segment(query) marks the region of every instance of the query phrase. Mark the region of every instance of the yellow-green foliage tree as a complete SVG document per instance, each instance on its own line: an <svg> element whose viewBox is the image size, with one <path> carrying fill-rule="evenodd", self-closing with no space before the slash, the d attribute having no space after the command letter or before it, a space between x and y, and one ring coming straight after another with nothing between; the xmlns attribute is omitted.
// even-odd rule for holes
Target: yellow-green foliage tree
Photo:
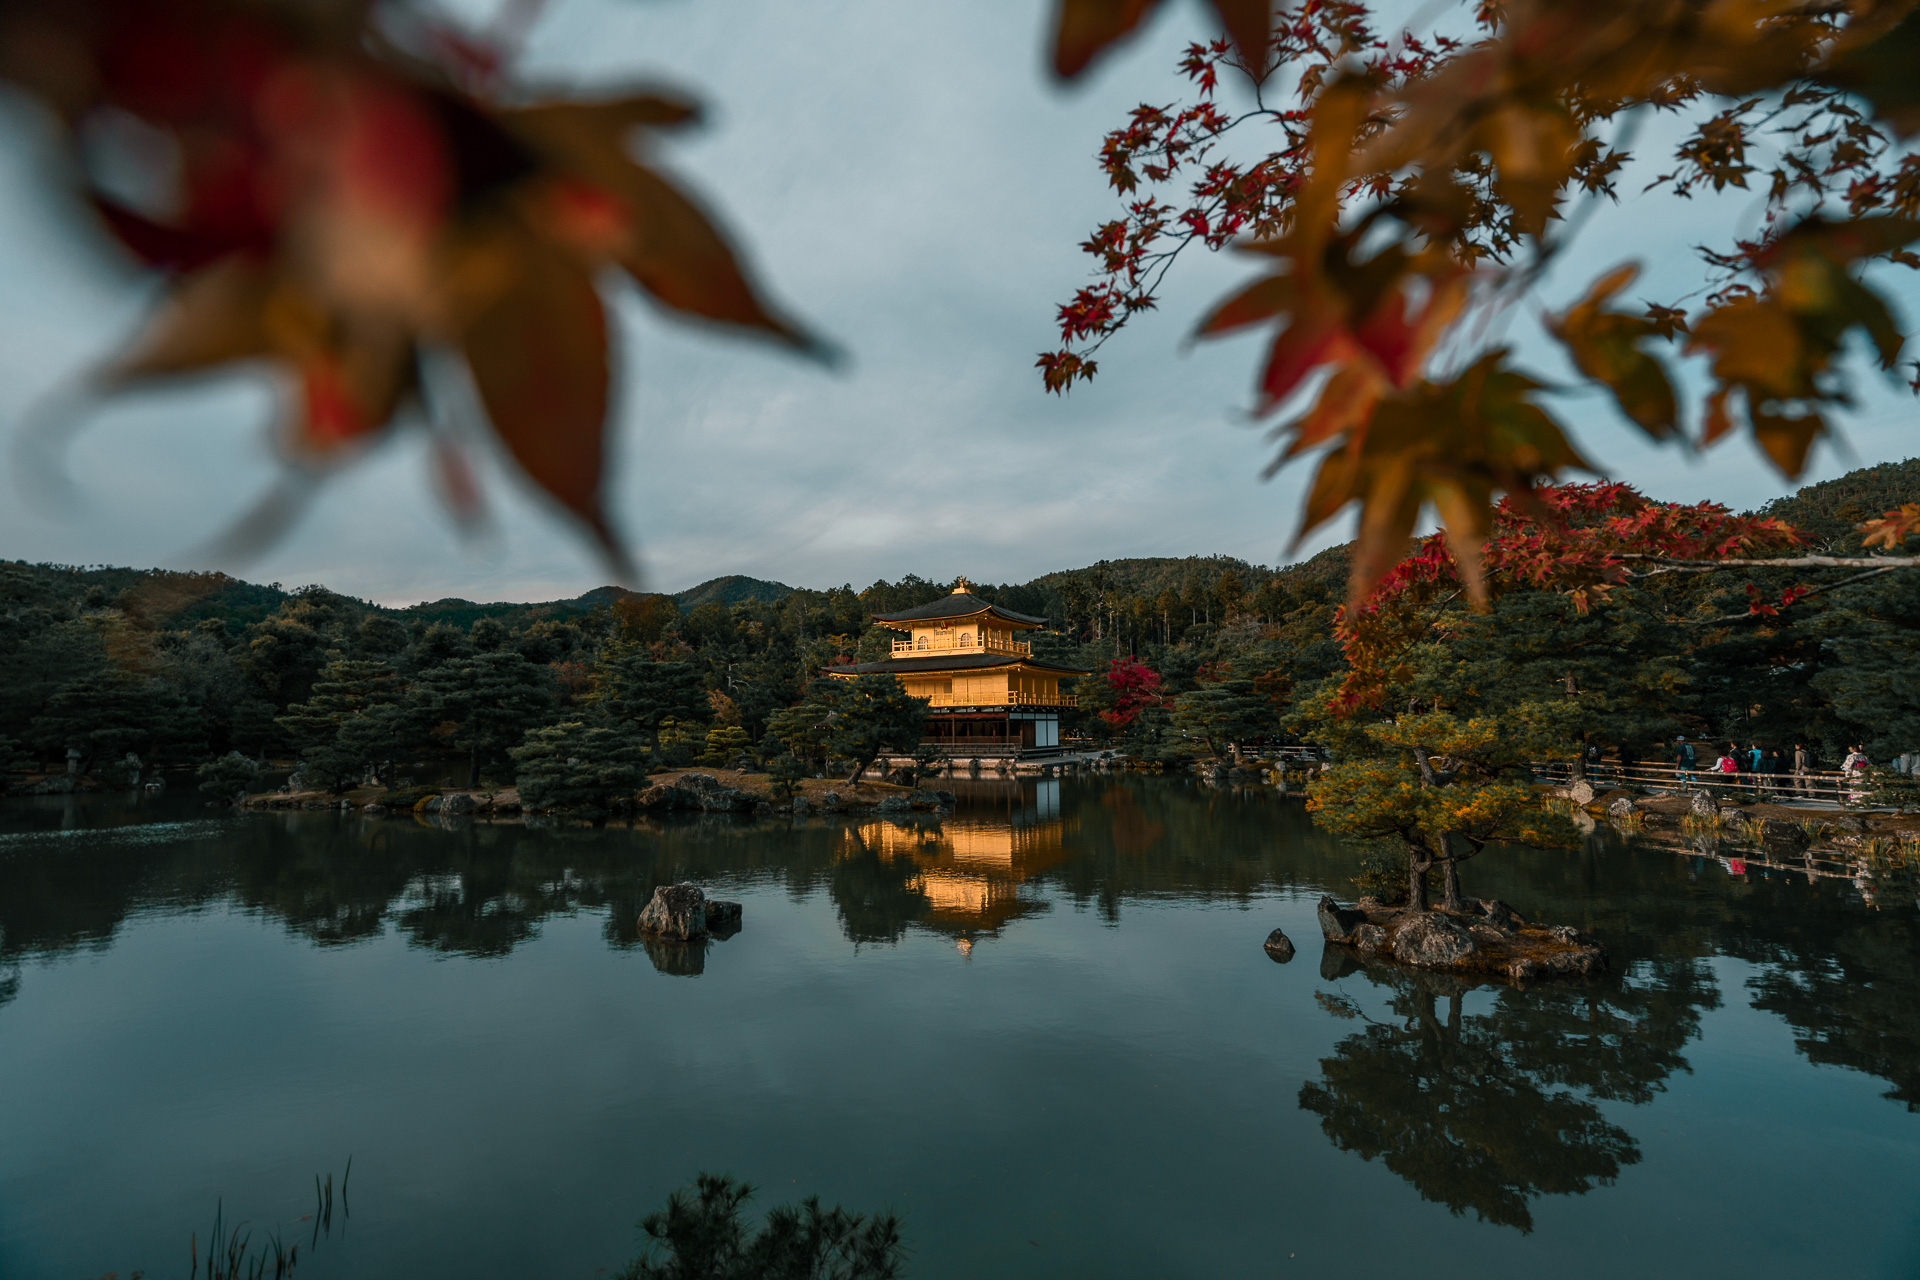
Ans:
<svg viewBox="0 0 1920 1280"><path fill-rule="evenodd" d="M1307 806L1322 827L1355 839L1396 841L1406 851L1410 907L1427 910L1427 873L1436 867L1441 870L1446 910L1464 909L1457 867L1494 841L1551 848L1573 842L1572 826L1545 806L1531 785L1527 761L1547 749L1548 734L1521 716L1463 717L1447 711L1425 711L1345 730L1340 754L1349 757L1323 771L1312 783Z"/></svg>

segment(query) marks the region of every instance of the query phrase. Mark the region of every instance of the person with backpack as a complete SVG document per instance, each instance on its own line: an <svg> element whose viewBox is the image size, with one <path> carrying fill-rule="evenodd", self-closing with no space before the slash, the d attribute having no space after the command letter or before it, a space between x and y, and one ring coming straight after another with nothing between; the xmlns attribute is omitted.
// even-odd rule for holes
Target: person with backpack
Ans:
<svg viewBox="0 0 1920 1280"><path fill-rule="evenodd" d="M1697 764L1696 750L1683 734L1675 737L1675 766L1677 780L1682 783L1689 783L1693 781L1693 773Z"/></svg>
<svg viewBox="0 0 1920 1280"><path fill-rule="evenodd" d="M1793 792L1801 798L1814 799L1813 783L1811 777L1813 770L1813 757L1804 743L1796 742L1792 753Z"/></svg>

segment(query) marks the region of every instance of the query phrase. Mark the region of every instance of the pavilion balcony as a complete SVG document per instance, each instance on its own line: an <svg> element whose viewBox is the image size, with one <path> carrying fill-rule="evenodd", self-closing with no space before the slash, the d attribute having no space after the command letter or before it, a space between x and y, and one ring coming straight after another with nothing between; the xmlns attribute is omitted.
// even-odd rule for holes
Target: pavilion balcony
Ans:
<svg viewBox="0 0 1920 1280"><path fill-rule="evenodd" d="M1042 706L1077 707L1077 695L1028 693L1002 691L977 695L934 694L927 698L931 707L971 706Z"/></svg>
<svg viewBox="0 0 1920 1280"><path fill-rule="evenodd" d="M1032 648L1030 643L1017 641L989 631L977 632L958 632L950 636L926 636L892 643L891 656L897 658L937 653L967 654L980 653L1002 653L1014 656L1031 656Z"/></svg>

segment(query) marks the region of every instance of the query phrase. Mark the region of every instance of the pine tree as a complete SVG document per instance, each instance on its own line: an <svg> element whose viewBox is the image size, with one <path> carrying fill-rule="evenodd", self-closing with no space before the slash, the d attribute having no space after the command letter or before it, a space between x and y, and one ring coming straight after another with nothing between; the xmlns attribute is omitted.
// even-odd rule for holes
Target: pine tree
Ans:
<svg viewBox="0 0 1920 1280"><path fill-rule="evenodd" d="M417 677L407 700L415 725L426 727L428 736L469 756L469 787L479 787L482 766L506 761L508 751L553 713L556 697L552 673L512 651L498 651L447 660Z"/></svg>
<svg viewBox="0 0 1920 1280"><path fill-rule="evenodd" d="M621 796L629 796L645 783L647 750L627 732L578 720L528 730L521 744L510 752L523 807L539 810L604 810Z"/></svg>
<svg viewBox="0 0 1920 1280"><path fill-rule="evenodd" d="M1233 677L1204 685L1174 699L1171 715L1173 727L1191 737L1204 741L1211 755L1218 760L1224 746L1230 750L1236 764L1241 760L1241 745L1247 739L1271 734L1279 727L1273 703L1259 691L1252 680Z"/></svg>
<svg viewBox="0 0 1920 1280"><path fill-rule="evenodd" d="M275 722L301 752L301 772L312 783L338 795L359 781L367 766L391 755L401 745L402 731L397 709L401 694L399 680L388 664L375 660L347 658L336 652L313 684L308 700L291 705Z"/></svg>
<svg viewBox="0 0 1920 1280"><path fill-rule="evenodd" d="M707 691L692 663L681 661L655 662L646 650L634 645L616 644L604 648L594 678L591 700L595 709L611 723L631 725L646 732L657 749L662 726L670 721L677 724L706 723L712 715Z"/></svg>
<svg viewBox="0 0 1920 1280"><path fill-rule="evenodd" d="M731 763L743 755L751 755L752 741L745 729L737 725L721 725L710 729L706 735L704 749L697 762L712 767L730 767Z"/></svg>

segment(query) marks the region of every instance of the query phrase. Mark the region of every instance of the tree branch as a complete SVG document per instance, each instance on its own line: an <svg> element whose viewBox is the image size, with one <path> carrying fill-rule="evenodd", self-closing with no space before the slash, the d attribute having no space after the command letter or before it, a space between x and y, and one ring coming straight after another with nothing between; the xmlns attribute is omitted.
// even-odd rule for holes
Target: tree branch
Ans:
<svg viewBox="0 0 1920 1280"><path fill-rule="evenodd" d="M1792 604L1797 604L1813 596L1876 577L1900 566L1895 565L1874 569L1814 588L1795 596ZM1729 614L1707 619L1689 620L1679 620L1681 626L1709 626L1773 616L1756 612L1750 609L1744 612Z"/></svg>
<svg viewBox="0 0 1920 1280"><path fill-rule="evenodd" d="M1705 573L1734 568L1872 568L1879 571L1901 568L1920 568L1920 556L1884 556L1840 557L1817 555L1783 558L1731 558L1715 560L1666 560L1653 553L1614 553L1616 559L1658 561L1657 567L1630 574L1635 577L1647 577L1670 573Z"/></svg>

